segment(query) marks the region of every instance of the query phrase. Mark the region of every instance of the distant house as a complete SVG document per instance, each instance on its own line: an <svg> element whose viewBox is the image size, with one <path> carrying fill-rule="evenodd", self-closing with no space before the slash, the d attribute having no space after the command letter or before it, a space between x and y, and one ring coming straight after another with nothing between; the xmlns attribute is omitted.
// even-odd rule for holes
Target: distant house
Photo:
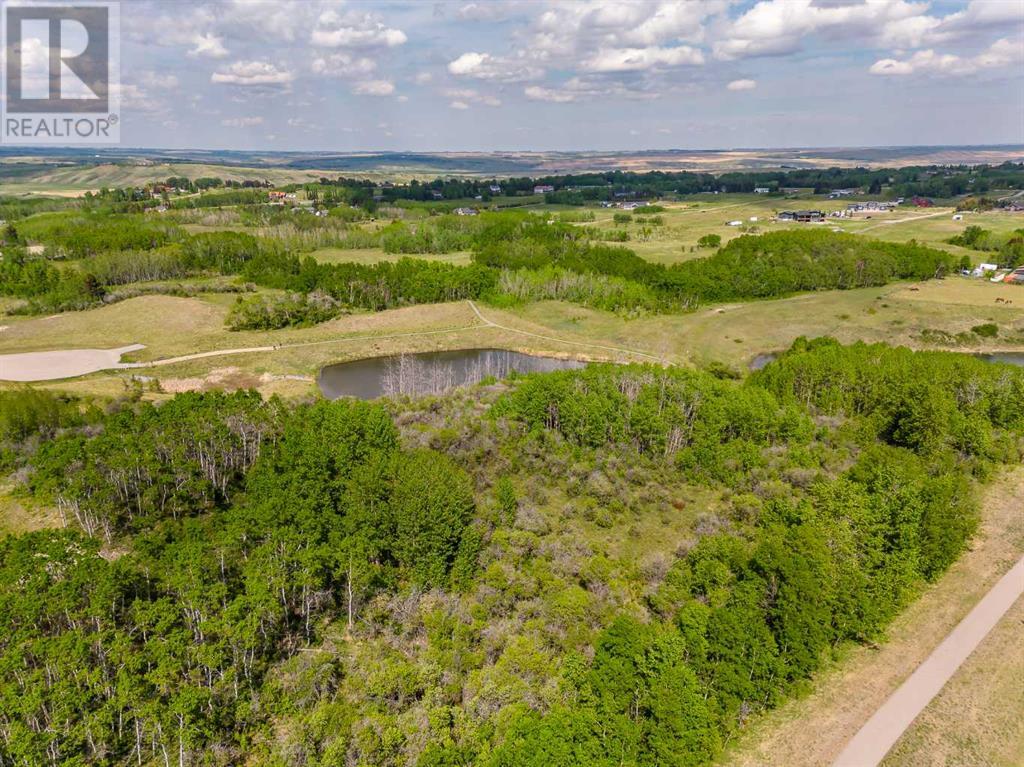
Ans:
<svg viewBox="0 0 1024 767"><path fill-rule="evenodd" d="M727 225L731 227L740 226L744 223L740 220L733 220L728 222L727 221Z"/></svg>
<svg viewBox="0 0 1024 767"><path fill-rule="evenodd" d="M962 221L963 219L963 215L961 214L955 214L951 217L953 221Z"/></svg>
<svg viewBox="0 0 1024 767"><path fill-rule="evenodd" d="M934 202L930 199L918 196L911 197L911 202L914 206L922 208L926 208L934 206Z"/></svg>
<svg viewBox="0 0 1024 767"><path fill-rule="evenodd" d="M828 195L830 199L836 199L842 197L854 195L860 192L860 188L847 188L845 189L834 189Z"/></svg>
<svg viewBox="0 0 1024 767"><path fill-rule="evenodd" d="M782 221L811 222L820 222L825 220L825 212L818 210L804 210L800 211L783 211L778 214L777 218Z"/></svg>
<svg viewBox="0 0 1024 767"><path fill-rule="evenodd" d="M442 192L438 191L432 191L431 194L433 199L438 200L440 200L444 198L444 196Z"/></svg>
<svg viewBox="0 0 1024 767"><path fill-rule="evenodd" d="M554 192L555 190L554 186L550 185L536 185L533 190L533 194L544 194Z"/></svg>
<svg viewBox="0 0 1024 767"><path fill-rule="evenodd" d="M863 202L849 203L846 209L852 212L869 211L888 211L896 207L896 203L892 202L868 201Z"/></svg>
<svg viewBox="0 0 1024 767"><path fill-rule="evenodd" d="M454 210L454 214L461 216L474 216L478 215L479 211L477 209L468 207L459 207Z"/></svg>
<svg viewBox="0 0 1024 767"><path fill-rule="evenodd" d="M988 273L995 273L998 269L998 265L989 263L982 263L971 272L972 276L977 277L982 277Z"/></svg>
<svg viewBox="0 0 1024 767"><path fill-rule="evenodd" d="M269 199L273 201L282 201L286 199L287 195L284 191L278 191L270 190L268 194Z"/></svg>
<svg viewBox="0 0 1024 767"><path fill-rule="evenodd" d="M500 194L502 190L501 185L490 185L489 188L490 193L495 194Z"/></svg>
<svg viewBox="0 0 1024 767"><path fill-rule="evenodd" d="M769 194L772 190L768 187L755 187L754 192L756 194Z"/></svg>
<svg viewBox="0 0 1024 767"><path fill-rule="evenodd" d="M757 216L752 216L748 218L750 222L756 222L759 220Z"/></svg>

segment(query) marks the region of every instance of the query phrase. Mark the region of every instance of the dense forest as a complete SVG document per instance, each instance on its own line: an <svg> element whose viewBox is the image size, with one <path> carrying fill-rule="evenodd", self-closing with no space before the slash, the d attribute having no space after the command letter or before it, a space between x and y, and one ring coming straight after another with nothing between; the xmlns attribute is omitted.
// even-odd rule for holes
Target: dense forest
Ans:
<svg viewBox="0 0 1024 767"><path fill-rule="evenodd" d="M442 199L467 199L479 196L487 201L498 195L530 195L537 186L551 186L555 191L544 194L548 202L572 204L610 200L620 197L644 198L717 192L750 193L760 186L776 192L789 188L813 189L816 194L836 189L860 188L878 195L884 187L888 197L921 195L930 197L949 198L966 193L983 194L992 189L1024 189L1024 171L1019 164L1009 162L996 166L910 166L896 169L840 168L810 168L730 172L721 174L660 171L641 172L615 171L498 179L470 179L438 178L429 182L414 180L406 184L376 184L371 181L344 177L319 179L320 186L344 190L342 197L350 201L372 199L376 190L381 200L393 202L401 200L430 201L440 195Z"/></svg>
<svg viewBox="0 0 1024 767"><path fill-rule="evenodd" d="M941 573L964 550L977 523L976 488L1003 465L1024 458L1024 370L960 355L804 339L746 381L692 369L602 365L475 387L439 399L287 403L250 392L181 394L155 405L131 396L105 403L27 388L0 392L0 461L33 502L56 508L64 527L0 539L0 764L375 765L702 765L710 762L732 735L822 667L844 643L873 641L921 585ZM641 558L618 552L608 538L629 538L650 521L666 529L686 519L691 534Z"/></svg>

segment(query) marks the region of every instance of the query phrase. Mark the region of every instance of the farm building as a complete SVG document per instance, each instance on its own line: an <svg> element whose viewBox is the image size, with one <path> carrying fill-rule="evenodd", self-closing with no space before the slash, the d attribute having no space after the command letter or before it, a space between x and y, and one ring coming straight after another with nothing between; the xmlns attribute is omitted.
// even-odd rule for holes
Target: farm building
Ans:
<svg viewBox="0 0 1024 767"><path fill-rule="evenodd" d="M550 185L536 185L533 189L533 194L543 194L550 193L555 191L554 186Z"/></svg>
<svg viewBox="0 0 1024 767"><path fill-rule="evenodd" d="M817 210L803 210L801 211L783 211L779 213L777 217L779 221L814 222L825 221L825 212Z"/></svg>

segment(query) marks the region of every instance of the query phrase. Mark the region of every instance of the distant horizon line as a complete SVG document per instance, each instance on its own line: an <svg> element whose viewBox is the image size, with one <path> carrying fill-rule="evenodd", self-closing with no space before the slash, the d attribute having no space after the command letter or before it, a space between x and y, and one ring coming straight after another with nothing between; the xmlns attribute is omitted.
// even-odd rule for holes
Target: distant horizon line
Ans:
<svg viewBox="0 0 1024 767"><path fill-rule="evenodd" d="M599 149L590 148L568 149L494 149L488 150L454 149L272 149L265 148L247 149L212 147L179 147L88 145L0 145L0 154L37 154L62 151L106 153L143 152L214 152L227 153L381 155L400 154L443 155L447 154L468 155L528 154L605 154L698 153L863 150L885 150L990 149L1024 149L1024 143L1011 143L982 144L907 144L841 145L748 146L709 148L639 148Z"/></svg>

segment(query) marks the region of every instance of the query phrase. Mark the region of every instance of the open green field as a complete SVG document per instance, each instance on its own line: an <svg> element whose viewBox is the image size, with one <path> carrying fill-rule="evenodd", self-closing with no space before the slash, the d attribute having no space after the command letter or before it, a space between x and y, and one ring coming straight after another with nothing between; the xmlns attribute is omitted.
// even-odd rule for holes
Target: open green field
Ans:
<svg viewBox="0 0 1024 767"><path fill-rule="evenodd" d="M968 226L975 225L1001 235L1007 235L1017 229L1024 228L1024 214L998 211L991 211L975 213L965 212L961 221L953 221L954 210L950 208L898 211L885 217L877 216L871 220L857 219L852 220L842 219L837 221L836 225L849 232L891 241L904 242L912 239L924 244L961 255L968 255L976 260L983 255L970 249L950 244L947 240L959 234Z"/></svg>
<svg viewBox="0 0 1024 767"><path fill-rule="evenodd" d="M321 248L310 252L310 256L323 263L359 263L366 264L397 261L403 258L413 257L420 259L463 265L471 263L471 252L465 251L442 254L417 254L413 256L406 254L387 253L381 248L348 249L332 248Z"/></svg>
<svg viewBox="0 0 1024 767"><path fill-rule="evenodd" d="M810 293L780 299L707 305L692 313L626 316L559 301L540 301L501 310L483 305L487 325L463 302L416 306L371 314L360 311L318 325L267 331L228 331L224 322L238 294L210 292L187 298L164 295L141 296L96 309L49 316L7 316L0 325L0 354L78 348L110 348L143 343L146 348L125 361L150 363L171 358L194 357L152 368L95 374L82 380L52 384L59 387L115 391L133 374L167 380L167 389L256 386L265 391L306 392L320 367L335 361L401 352L488 346L592 359L645 359L680 364L723 363L741 372L757 355L786 349L796 337L830 335L844 341L888 342L918 348L951 348L969 352L1024 348L1024 289L958 277L917 284L897 283L878 288ZM683 202L664 202L662 212L632 215L631 223L614 223L618 209L534 205L535 210L591 212L595 221L573 224L580 227L627 230L631 239L623 244L647 260L667 264L709 256L714 250L695 248L698 237L718 233L724 243L743 234L825 227L896 241L912 239L958 252L967 250L943 242L972 222L998 233L1008 233L1024 222L1019 214L995 212L966 215L964 222L951 221L952 209L905 209L858 219L830 219L824 224L772 223L775 213L789 209L843 210L848 202L803 194L794 199L756 195L696 195ZM325 264L394 262L405 256L374 248L324 248L308 253ZM188 214L196 222L183 224L190 234L220 230L247 231L234 211L211 209ZM413 257L455 265L471 263L469 250L440 254L418 254ZM988 338L972 335L972 327L995 323L999 335ZM182 285L217 290L208 278L185 278ZM356 224L371 230L384 225L383 219ZM662 225L649 225L636 219L660 217ZM16 299L4 298L4 306L17 306ZM972 258L981 261L986 254L971 251ZM281 292L260 288L265 296Z"/></svg>
<svg viewBox="0 0 1024 767"><path fill-rule="evenodd" d="M993 322L1002 330L996 339L979 339L962 352L1024 348L1024 292L1018 287L958 278L916 284L894 284L887 287L805 294L784 299L712 306L687 314L628 318L563 302L540 302L509 311L480 306L486 319L503 327L484 325L466 302L411 307L370 314L356 313L308 328L235 332L225 329L224 319L236 296L228 294L208 294L192 298L144 296L94 310L47 317L6 319L7 329L0 333L0 354L66 348L112 348L141 342L147 348L130 356L130 361L148 362L200 353L273 346L273 350L215 355L147 369L95 374L83 380L50 384L59 388L119 388L119 381L135 374L165 380L169 388L256 387L270 391L308 391L309 385L288 376L312 379L323 365L350 359L396 353L478 347L496 347L561 356L627 361L653 359L676 364L722 363L743 371L757 354L783 350L797 337L831 335L843 341L887 342L928 349L922 331L967 332L977 324ZM1017 305L996 304L995 298L1021 296Z"/></svg>

